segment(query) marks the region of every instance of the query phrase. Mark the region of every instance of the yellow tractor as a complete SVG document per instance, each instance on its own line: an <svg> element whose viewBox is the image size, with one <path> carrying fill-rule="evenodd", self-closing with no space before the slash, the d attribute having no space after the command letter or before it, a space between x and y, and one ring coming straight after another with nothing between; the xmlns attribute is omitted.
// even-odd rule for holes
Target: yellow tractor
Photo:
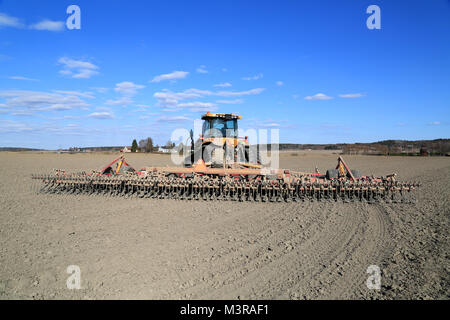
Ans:
<svg viewBox="0 0 450 320"><path fill-rule="evenodd" d="M239 115L226 113L212 113L208 112L202 116L203 123L200 138L194 143L193 132L191 129L191 151L185 159L185 167L191 167L201 159L207 167L218 168L236 168L240 167L261 168L261 164L257 150L255 146L251 148L247 137L238 137L238 120L243 118Z"/></svg>

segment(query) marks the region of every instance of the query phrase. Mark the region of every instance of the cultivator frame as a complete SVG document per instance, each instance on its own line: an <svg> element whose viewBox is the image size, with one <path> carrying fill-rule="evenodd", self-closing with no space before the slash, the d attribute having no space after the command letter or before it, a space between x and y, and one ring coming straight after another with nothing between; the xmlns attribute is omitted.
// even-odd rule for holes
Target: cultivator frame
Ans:
<svg viewBox="0 0 450 320"><path fill-rule="evenodd" d="M354 201L379 202L414 202L415 198L412 192L418 187L418 183L399 182L395 179L396 175L392 174L378 178L366 176L356 177L341 157L338 158L337 173L333 178L328 174L299 172L285 169L250 168L237 164L228 168L213 168L206 166L202 159L190 168L170 167L147 167L137 171L129 165L122 154L101 170L88 173L67 173L63 170L55 170L53 174L43 174L33 175L32 178L42 181L45 185L40 189L40 193L65 194L78 194L152 198L165 198L185 200L221 200L244 201L279 202L300 201L337 201L342 200L346 202ZM112 167L116 164L115 171Z"/></svg>

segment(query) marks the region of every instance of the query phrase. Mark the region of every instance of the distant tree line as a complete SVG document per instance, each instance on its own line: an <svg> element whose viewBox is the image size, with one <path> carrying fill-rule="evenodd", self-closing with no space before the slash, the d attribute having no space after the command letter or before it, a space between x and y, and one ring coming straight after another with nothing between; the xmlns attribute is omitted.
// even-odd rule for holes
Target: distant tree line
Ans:
<svg viewBox="0 0 450 320"><path fill-rule="evenodd" d="M446 155L450 154L450 139L437 139L433 140L417 140L413 141L405 140L387 140L370 143L358 143L350 144L346 143L328 144L296 144L282 143L278 144L278 150L343 150L343 153L352 154L370 154L393 155L405 155L403 154L414 155L424 154L433 155ZM272 146L271 143L267 145L260 145L266 147L269 152Z"/></svg>
<svg viewBox="0 0 450 320"><path fill-rule="evenodd" d="M131 146L131 152L145 152L147 153L151 152L155 152L159 150L159 145L154 145L153 140L150 136L148 138L137 141L138 140L134 139ZM168 141L164 147L162 148L171 149L175 147L175 143Z"/></svg>

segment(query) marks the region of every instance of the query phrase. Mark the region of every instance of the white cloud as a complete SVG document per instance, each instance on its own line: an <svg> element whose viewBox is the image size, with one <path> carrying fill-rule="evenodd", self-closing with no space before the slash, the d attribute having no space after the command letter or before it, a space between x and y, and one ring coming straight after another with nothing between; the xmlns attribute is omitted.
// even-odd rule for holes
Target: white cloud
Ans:
<svg viewBox="0 0 450 320"><path fill-rule="evenodd" d="M63 69L58 72L62 75L66 75L69 76L73 74L73 72L69 70L65 69Z"/></svg>
<svg viewBox="0 0 450 320"><path fill-rule="evenodd" d="M173 80L182 79L186 77L189 73L190 72L180 71L173 71L172 73L164 74L159 75L154 77L151 81L152 82L159 82L169 80Z"/></svg>
<svg viewBox="0 0 450 320"><path fill-rule="evenodd" d="M57 61L64 66L64 69L60 70L59 73L65 75L70 76L73 78L84 79L92 77L94 75L98 74L98 67L90 62L78 60L74 60L67 57L62 57Z"/></svg>
<svg viewBox="0 0 450 320"><path fill-rule="evenodd" d="M87 79L93 76L94 75L98 74L98 72L94 70L86 69L81 69L76 73L72 75L72 78L81 79Z"/></svg>
<svg viewBox="0 0 450 320"><path fill-rule="evenodd" d="M90 114L86 117L92 118L99 119L110 119L114 118L114 114L110 112L95 112Z"/></svg>
<svg viewBox="0 0 450 320"><path fill-rule="evenodd" d="M206 71L206 66L203 65L198 68L196 70L197 73L208 73L207 69Z"/></svg>
<svg viewBox="0 0 450 320"><path fill-rule="evenodd" d="M188 94L195 94L199 96L206 95L211 95L214 93L209 90L204 90L193 88L183 91Z"/></svg>
<svg viewBox="0 0 450 320"><path fill-rule="evenodd" d="M263 126L267 128L278 128L282 126L278 123L274 122L269 122L262 125Z"/></svg>
<svg viewBox="0 0 450 320"><path fill-rule="evenodd" d="M18 18L10 16L4 13L0 13L0 28L3 27L24 28L27 27L30 29L36 30L57 31L64 31L64 21L54 21L47 19L45 19L37 23L27 26L23 23Z"/></svg>
<svg viewBox="0 0 450 320"><path fill-rule="evenodd" d="M87 135L92 136L92 134L101 134L101 130L94 128L83 128L76 124L63 125L59 125L58 122L54 123L45 123L39 124L32 122L29 123L25 122L20 122L9 120L0 120L0 133L38 133L36 134L45 133L50 133L56 135L77 135L75 136Z"/></svg>
<svg viewBox="0 0 450 320"><path fill-rule="evenodd" d="M81 117L82 116L66 115L62 115L64 116L56 117L52 117L42 116L42 118L46 120L57 121L65 120L70 119L80 119Z"/></svg>
<svg viewBox="0 0 450 320"><path fill-rule="evenodd" d="M227 82L224 83L221 83L213 85L215 87L230 87L233 85Z"/></svg>
<svg viewBox="0 0 450 320"><path fill-rule="evenodd" d="M63 57L58 60L59 63L63 64L67 67L71 69L97 69L99 68L95 65L89 62L77 60L75 60L65 57Z"/></svg>
<svg viewBox="0 0 450 320"><path fill-rule="evenodd" d="M276 84L278 86L282 86L285 84L281 81L277 81Z"/></svg>
<svg viewBox="0 0 450 320"><path fill-rule="evenodd" d="M32 81L40 81L37 79L31 78L20 76L11 76L7 78L10 78L8 79L17 80Z"/></svg>
<svg viewBox="0 0 450 320"><path fill-rule="evenodd" d="M217 100L216 102L220 104L239 104L243 103L243 100L241 99L237 99L233 100Z"/></svg>
<svg viewBox="0 0 450 320"><path fill-rule="evenodd" d="M251 77L243 77L242 80L250 81L251 80L257 80L263 78L263 74L261 73L260 73L256 75Z"/></svg>
<svg viewBox="0 0 450 320"><path fill-rule="evenodd" d="M215 104L207 102L199 102L197 101L195 102L181 103L176 106L181 108L186 107L212 107L216 106Z"/></svg>
<svg viewBox="0 0 450 320"><path fill-rule="evenodd" d="M5 106L11 109L23 108L33 112L46 111L53 111L68 110L76 108L81 108L89 106L86 102L76 95L64 93L50 93L37 91L17 90L9 90L5 91L0 91L0 97L6 100Z"/></svg>
<svg viewBox="0 0 450 320"><path fill-rule="evenodd" d="M180 122L187 121L191 121L193 120L185 116L173 116L169 117L167 116L163 116L157 119L159 120L157 121L162 122Z"/></svg>
<svg viewBox="0 0 450 320"><path fill-rule="evenodd" d="M139 89L145 88L145 86L143 85L134 84L133 82L125 81L126 82L117 83L116 86L115 91L121 93L121 94L131 96L136 94Z"/></svg>
<svg viewBox="0 0 450 320"><path fill-rule="evenodd" d="M213 103L205 102L201 102L197 101L195 102L181 103L176 105L177 108L189 108L189 110L193 112L206 111L213 111L217 110L217 105Z"/></svg>
<svg viewBox="0 0 450 320"><path fill-rule="evenodd" d="M158 115L160 115L160 113L149 113L144 115L143 115L138 118L141 120L147 120L153 118Z"/></svg>
<svg viewBox="0 0 450 320"><path fill-rule="evenodd" d="M158 106L166 108L175 108L181 103L179 101L208 96L235 97L249 95L255 95L260 93L266 89L262 88L257 88L245 91L221 91L215 92L207 90L203 90L192 88L193 89L188 89L182 92L173 92L165 89L161 92L157 92L153 95L158 101Z"/></svg>
<svg viewBox="0 0 450 320"><path fill-rule="evenodd" d="M12 112L11 115L14 116L32 116L33 114L33 113L27 110L19 110Z"/></svg>
<svg viewBox="0 0 450 320"><path fill-rule="evenodd" d="M194 108L190 108L189 111L194 112L215 112L219 109L216 107L196 107Z"/></svg>
<svg viewBox="0 0 450 320"><path fill-rule="evenodd" d="M133 101L131 98L127 97L122 97L116 100L110 99L105 102L106 105L118 106L119 105L125 106L133 103Z"/></svg>
<svg viewBox="0 0 450 320"><path fill-rule="evenodd" d="M441 122L439 121L432 121L434 122L430 122L429 125L433 126L437 126L441 125Z"/></svg>
<svg viewBox="0 0 450 320"><path fill-rule="evenodd" d="M6 114L10 112L11 110L4 104L0 104L0 114Z"/></svg>
<svg viewBox="0 0 450 320"><path fill-rule="evenodd" d="M358 93L352 93L350 94L339 94L338 96L342 98L355 98L364 97L365 95L366 94Z"/></svg>
<svg viewBox="0 0 450 320"><path fill-rule="evenodd" d="M0 27L8 27L23 28L24 26L24 25L18 18L10 16L6 14L2 13L0 13Z"/></svg>
<svg viewBox="0 0 450 320"><path fill-rule="evenodd" d="M231 91L220 91L214 94L216 95L225 97L238 96L251 95L255 95L259 94L265 90L264 88L256 88L251 90L235 92Z"/></svg>
<svg viewBox="0 0 450 320"><path fill-rule="evenodd" d="M158 99L158 105L162 107L167 107L174 106L181 100L190 99L199 97L203 96L200 93L196 92L196 89L190 89L183 91L185 92L180 92L176 93L165 89L161 92L156 92L154 95L155 98Z"/></svg>
<svg viewBox="0 0 450 320"><path fill-rule="evenodd" d="M161 113L157 112L149 112L151 113L146 113L141 116L142 117L147 117L161 115ZM140 112L140 110L133 110L135 111L131 111L134 112ZM144 110L147 111L149 110Z"/></svg>
<svg viewBox="0 0 450 320"><path fill-rule="evenodd" d="M74 91L58 90L54 90L54 92L59 93L70 95L73 95L86 98L94 98L94 95L93 97L92 92L86 92Z"/></svg>
<svg viewBox="0 0 450 320"><path fill-rule="evenodd" d="M106 93L109 89L110 88L98 87L91 87L91 89L97 91L99 93Z"/></svg>
<svg viewBox="0 0 450 320"><path fill-rule="evenodd" d="M60 21L53 21L46 19L42 21L32 25L30 25L30 29L40 30L55 31L63 31L64 29L64 22Z"/></svg>
<svg viewBox="0 0 450 320"><path fill-rule="evenodd" d="M289 123L285 120L278 120L268 119L263 121L255 120L254 126L258 127L259 128L271 128L275 129L280 128L290 128L294 127L294 125Z"/></svg>
<svg viewBox="0 0 450 320"><path fill-rule="evenodd" d="M163 108L162 110L166 112L179 112L180 109L176 108L171 108L167 107L169 108Z"/></svg>
<svg viewBox="0 0 450 320"><path fill-rule="evenodd" d="M4 120L0 119L0 133L13 133L30 132L35 130L30 126L25 123L9 120Z"/></svg>
<svg viewBox="0 0 450 320"><path fill-rule="evenodd" d="M318 94L311 96L307 96L306 95L305 100L328 100L333 99L333 98L322 93L318 93Z"/></svg>

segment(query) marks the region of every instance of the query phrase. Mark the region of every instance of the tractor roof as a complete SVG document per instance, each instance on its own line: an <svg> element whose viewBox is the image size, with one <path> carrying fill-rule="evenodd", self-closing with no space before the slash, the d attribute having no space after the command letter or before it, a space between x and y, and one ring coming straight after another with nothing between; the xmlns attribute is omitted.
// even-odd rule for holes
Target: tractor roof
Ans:
<svg viewBox="0 0 450 320"><path fill-rule="evenodd" d="M213 113L207 112L207 113L203 115L201 119L203 120L210 119L218 118L231 119L242 119L242 116L229 113Z"/></svg>

